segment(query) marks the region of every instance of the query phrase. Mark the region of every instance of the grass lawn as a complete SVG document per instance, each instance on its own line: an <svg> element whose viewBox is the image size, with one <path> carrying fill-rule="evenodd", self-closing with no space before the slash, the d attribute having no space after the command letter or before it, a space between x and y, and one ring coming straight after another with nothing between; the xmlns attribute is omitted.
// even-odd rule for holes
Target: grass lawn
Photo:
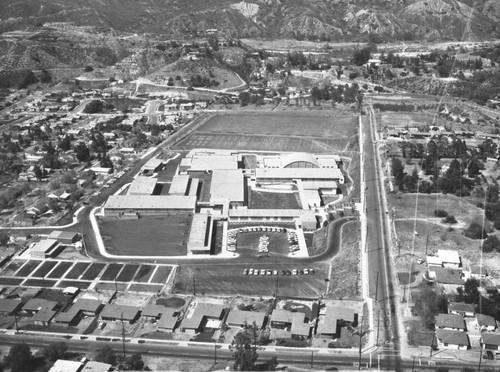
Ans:
<svg viewBox="0 0 500 372"><path fill-rule="evenodd" d="M298 193L280 193L266 192L255 190L248 186L249 204L249 209L300 209L301 207Z"/></svg>
<svg viewBox="0 0 500 372"><path fill-rule="evenodd" d="M338 118L331 114L327 115L318 113L269 113L241 112L237 114L214 115L194 133L189 136L175 146L179 149L206 148L213 148L243 150L282 151L320 153L330 153L334 151L341 151L348 148L353 149L358 149L357 136L357 118Z"/></svg>
<svg viewBox="0 0 500 372"><path fill-rule="evenodd" d="M349 300L359 299L360 293L360 271L359 273L360 249L359 245L361 235L359 222L347 222L342 229L342 246L338 254L333 261L333 268L331 274L328 296L338 299Z"/></svg>
<svg viewBox="0 0 500 372"><path fill-rule="evenodd" d="M310 245L308 239L306 239L309 256L315 256L325 252L326 248L327 238L327 234L328 228L322 228L317 230L313 233L307 233L307 237L309 235Z"/></svg>
<svg viewBox="0 0 500 372"><path fill-rule="evenodd" d="M356 128L358 118L337 118L331 115L323 115L319 114L313 115L302 115L299 113L295 112L293 113L268 113L262 114L244 113L220 115L214 116L198 130L202 132L237 134L252 134L298 136L321 137L328 137L335 138L341 136L350 137L353 133L353 128Z"/></svg>
<svg viewBox="0 0 500 372"><path fill-rule="evenodd" d="M166 216L144 217L139 219L129 220L107 219L102 219L102 234L107 249L112 253L118 255L140 255L163 256L187 255L186 246L188 238L190 224L192 219L192 215L174 215L172 216Z"/></svg>

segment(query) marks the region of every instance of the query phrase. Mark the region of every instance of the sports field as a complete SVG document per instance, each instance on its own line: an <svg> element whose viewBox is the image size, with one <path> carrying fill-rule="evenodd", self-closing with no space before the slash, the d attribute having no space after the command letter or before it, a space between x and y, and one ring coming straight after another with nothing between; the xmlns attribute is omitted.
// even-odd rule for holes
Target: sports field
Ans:
<svg viewBox="0 0 500 372"><path fill-rule="evenodd" d="M167 216L143 217L139 219L128 220L106 219L102 219L102 234L107 250L111 253L117 255L139 255L162 256L184 256L188 253L186 248L192 216L188 215L175 215Z"/></svg>
<svg viewBox="0 0 500 372"><path fill-rule="evenodd" d="M115 286L119 286L123 290L155 293L162 289L172 271L172 266L155 264L143 264L91 262L79 262L53 259L39 260L33 260L13 259L0 273L0 285L30 287L43 287L48 288L53 287L64 288L70 286L81 288L87 288L92 287L104 289L115 290Z"/></svg>
<svg viewBox="0 0 500 372"><path fill-rule="evenodd" d="M206 148L232 149L236 150L289 151L320 153L345 150L348 146L351 150L357 143L357 118L340 118L333 116L319 115L301 115L296 113L262 114L241 113L237 114L216 115L211 118L196 131L175 146L179 149Z"/></svg>

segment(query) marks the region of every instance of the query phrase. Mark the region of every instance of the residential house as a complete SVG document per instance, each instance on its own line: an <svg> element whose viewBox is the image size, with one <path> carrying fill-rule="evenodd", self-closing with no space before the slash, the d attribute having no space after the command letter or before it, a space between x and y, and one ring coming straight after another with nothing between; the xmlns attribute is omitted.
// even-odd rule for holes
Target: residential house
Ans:
<svg viewBox="0 0 500 372"><path fill-rule="evenodd" d="M122 320L127 321L132 324L139 318L140 314L140 309L136 307L132 306L120 305L108 304L104 306L100 315L103 320Z"/></svg>
<svg viewBox="0 0 500 372"><path fill-rule="evenodd" d="M451 314L459 315L463 317L473 317L475 314L475 305L473 304L469 304L461 302L450 302L448 305L448 313Z"/></svg>
<svg viewBox="0 0 500 372"><path fill-rule="evenodd" d="M457 331L466 331L466 324L463 317L459 315L447 314L438 314L435 318L435 325L436 329L441 329Z"/></svg>
<svg viewBox="0 0 500 372"><path fill-rule="evenodd" d="M481 344L483 349L493 350L497 351L500 350L500 334L496 333L482 332L481 335Z"/></svg>
<svg viewBox="0 0 500 372"><path fill-rule="evenodd" d="M32 318L32 322L33 321L35 325L46 327L50 324L57 312L53 310L46 309L42 309L36 313Z"/></svg>
<svg viewBox="0 0 500 372"><path fill-rule="evenodd" d="M316 331L318 335L326 336L334 338L338 337L340 334L340 330L343 325L347 323L353 326L356 326L358 319L358 314L351 309L344 308L331 306L326 306L324 314L320 315Z"/></svg>
<svg viewBox="0 0 500 372"><path fill-rule="evenodd" d="M290 332L292 337L299 338L309 338L311 331L311 327L309 323L305 321L305 314L300 312L291 312L286 310L280 309L276 309L272 312L270 321L272 328L276 328L285 329Z"/></svg>
<svg viewBox="0 0 500 372"><path fill-rule="evenodd" d="M202 331L207 328L212 329L219 329L225 312L225 307L221 305L205 303L196 303L193 308L188 309L180 325L181 332L191 333L194 334Z"/></svg>
<svg viewBox="0 0 500 372"><path fill-rule="evenodd" d="M251 325L255 323L260 330L264 325L265 315L267 314L260 312L249 311L235 310L230 311L226 320L226 324L232 327L242 327L246 324Z"/></svg>
<svg viewBox="0 0 500 372"><path fill-rule="evenodd" d="M83 368L80 372L107 372L111 371L112 365L110 364L94 361L87 361Z"/></svg>
<svg viewBox="0 0 500 372"><path fill-rule="evenodd" d="M156 321L160 319L163 313L168 313L172 311L166 307L162 305L154 305L150 304L142 308L141 312L141 316Z"/></svg>
<svg viewBox="0 0 500 372"><path fill-rule="evenodd" d="M13 315L17 314L22 307L23 302L19 299L0 299L0 314L3 315Z"/></svg>
<svg viewBox="0 0 500 372"><path fill-rule="evenodd" d="M460 350L466 350L470 348L470 343L468 335L466 332L455 331L451 330L443 329L438 329L436 332L436 338L438 342L438 347L441 348Z"/></svg>
<svg viewBox="0 0 500 372"><path fill-rule="evenodd" d="M73 361L58 359L50 369L49 372L81 372L83 367L82 363L77 361Z"/></svg>
<svg viewBox="0 0 500 372"><path fill-rule="evenodd" d="M483 331L495 331L496 327L496 320L491 316L482 314L478 314L476 318L477 322L478 325L482 332Z"/></svg>
<svg viewBox="0 0 500 372"><path fill-rule="evenodd" d="M39 298L31 298L22 308L22 310L27 313L33 315L42 310L56 310L59 305L59 303L57 302Z"/></svg>
<svg viewBox="0 0 500 372"><path fill-rule="evenodd" d="M169 332L173 332L176 327L178 321L178 317L177 312L171 309L170 308L171 311L163 313L157 323L158 330L163 331Z"/></svg>
<svg viewBox="0 0 500 372"><path fill-rule="evenodd" d="M71 231L67 231L55 230L50 233L48 237L49 239L53 239L58 241L62 244L72 244L76 242L79 238L79 234L77 232Z"/></svg>

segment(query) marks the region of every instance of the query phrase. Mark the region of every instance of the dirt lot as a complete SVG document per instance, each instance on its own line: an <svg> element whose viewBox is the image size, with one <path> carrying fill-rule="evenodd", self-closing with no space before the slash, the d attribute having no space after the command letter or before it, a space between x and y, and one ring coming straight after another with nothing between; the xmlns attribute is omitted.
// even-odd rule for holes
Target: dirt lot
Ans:
<svg viewBox="0 0 500 372"><path fill-rule="evenodd" d="M316 271L315 275L277 276L271 275L243 275L243 269L252 267L256 269L285 270L299 269L307 266L299 264L295 265L273 264L269 262L268 264L240 265L225 264L223 270L217 265L206 265L202 267L178 267L173 289L173 293L193 293L193 286L196 290L196 294L217 295L252 295L273 296L277 284L279 296L300 296L315 297L325 292L326 286L325 279L328 272L328 265L321 263L308 264L308 267L314 267Z"/></svg>
<svg viewBox="0 0 500 372"><path fill-rule="evenodd" d="M424 219L430 222L446 226L450 226L441 223L442 219L434 216L434 210L439 209L445 210L449 214L454 215L458 223L451 226L455 229L467 227L473 221L482 221L484 211L474 204L470 202L468 198L460 198L453 195L433 194L434 195L418 194L418 202L416 205L416 198L417 194L393 194L389 193L387 197L390 211L395 210L394 218L399 219L409 218L413 220L415 216L415 206L417 210L417 219Z"/></svg>
<svg viewBox="0 0 500 372"><path fill-rule="evenodd" d="M354 300L359 298L360 292L360 271L359 273L360 251L359 245L361 235L359 222L350 222L344 225L342 232L342 247L339 253L335 258L333 262L333 266L330 278L329 292L327 294L328 298L343 299L350 299Z"/></svg>
<svg viewBox="0 0 500 372"><path fill-rule="evenodd" d="M101 222L103 239L107 248L111 253L119 255L132 255L136 254L145 255L170 256L181 255L186 255L186 247L188 236L189 227L192 217L187 215L178 215L174 216L148 217L131 220L103 219Z"/></svg>

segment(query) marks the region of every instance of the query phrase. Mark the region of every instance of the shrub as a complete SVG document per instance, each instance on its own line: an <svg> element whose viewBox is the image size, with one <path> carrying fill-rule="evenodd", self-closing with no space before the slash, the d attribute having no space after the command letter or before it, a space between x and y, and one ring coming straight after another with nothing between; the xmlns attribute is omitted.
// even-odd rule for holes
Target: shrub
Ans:
<svg viewBox="0 0 500 372"><path fill-rule="evenodd" d="M453 224L457 223L457 222L456 218L452 215L447 215L443 220L443 222L449 224Z"/></svg>
<svg viewBox="0 0 500 372"><path fill-rule="evenodd" d="M442 217L447 217L448 215L448 214L445 210L439 209L435 210L434 211L434 215L437 217L444 218Z"/></svg>

